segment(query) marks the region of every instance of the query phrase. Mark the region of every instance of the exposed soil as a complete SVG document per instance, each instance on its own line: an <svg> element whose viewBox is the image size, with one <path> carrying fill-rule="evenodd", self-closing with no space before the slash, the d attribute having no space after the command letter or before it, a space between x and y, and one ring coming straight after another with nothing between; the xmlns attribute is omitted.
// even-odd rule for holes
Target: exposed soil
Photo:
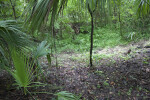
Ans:
<svg viewBox="0 0 150 100"><path fill-rule="evenodd" d="M53 67L50 67L45 57L41 58L41 63L43 71L45 78L41 79L41 82L50 84L53 86L47 86L35 89L31 89L31 91L46 91L50 93L53 93L57 91L68 91L77 95L81 95L81 100L138 100L150 100L150 43L142 40L142 42L131 44L127 46L118 46L114 48L104 49L95 50L93 56L94 68L92 71L88 66L88 53L80 54L75 53L71 52L64 52L58 55L58 67L55 67L55 62L52 63ZM0 79L0 99L5 100L29 100L34 99L30 95L24 96L20 90L12 89L12 86L10 85L13 81L11 77L7 72L1 70ZM51 100L53 96L50 94L36 94L32 96L40 100Z"/></svg>

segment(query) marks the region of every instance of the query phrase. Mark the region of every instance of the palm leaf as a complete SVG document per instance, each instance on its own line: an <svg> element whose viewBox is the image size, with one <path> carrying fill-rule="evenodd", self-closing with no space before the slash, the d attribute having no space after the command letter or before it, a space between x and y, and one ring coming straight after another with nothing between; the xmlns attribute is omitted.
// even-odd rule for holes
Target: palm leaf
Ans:
<svg viewBox="0 0 150 100"><path fill-rule="evenodd" d="M58 98L57 100L80 100L78 97L73 94L66 91L62 91L60 92L59 92L55 94Z"/></svg>
<svg viewBox="0 0 150 100"><path fill-rule="evenodd" d="M137 15L140 16L144 16L148 14L149 14L150 10L150 0L136 0L135 5L136 7L137 5Z"/></svg>
<svg viewBox="0 0 150 100"><path fill-rule="evenodd" d="M49 45L47 45L47 41L43 41L38 45L40 46L36 46L38 47L34 49L33 52L33 57L34 59L38 59L40 57L48 54L50 52L48 51Z"/></svg>
<svg viewBox="0 0 150 100"><path fill-rule="evenodd" d="M7 20L5 21L0 21L0 55L4 56L2 57L4 58L0 58L0 61L1 59L3 63L4 62L7 60L9 62L7 62L3 65L7 64L5 65L9 65L9 63L10 63L8 59L10 59L10 48L13 47L17 48L19 50L26 50L30 48L32 43L31 42L28 38L29 38L23 31L22 33L21 23L18 22L14 20Z"/></svg>
<svg viewBox="0 0 150 100"><path fill-rule="evenodd" d="M4 48L5 45L6 47L10 46L22 49L24 48L28 48L30 45L29 46L30 42L28 39L28 38L25 33L21 31L22 28L18 25L21 24L14 20L8 20L6 21L0 21L0 34L1 32L0 37L0 41L2 44L0 45Z"/></svg>
<svg viewBox="0 0 150 100"><path fill-rule="evenodd" d="M23 87L25 91L25 95L26 93L27 87L30 85L33 77L33 71L32 73L33 67L33 65L28 63L28 59L24 54L20 52L15 49L12 49L11 51L11 55L15 69L14 71L9 70L15 79L16 81L16 85L20 86L18 87Z"/></svg>
<svg viewBox="0 0 150 100"><path fill-rule="evenodd" d="M28 7L26 9L24 13L24 15L27 15L26 24L27 25L29 25L30 31L31 29L33 33L35 30L39 30L42 25L46 19L46 22L49 16L50 15L51 15L50 18L51 18L50 22L51 20L50 24L51 22L50 26L52 26L55 20L55 17L59 11L63 9L63 6L65 6L67 1L69 0L37 0L33 2L33 1L30 2Z"/></svg>

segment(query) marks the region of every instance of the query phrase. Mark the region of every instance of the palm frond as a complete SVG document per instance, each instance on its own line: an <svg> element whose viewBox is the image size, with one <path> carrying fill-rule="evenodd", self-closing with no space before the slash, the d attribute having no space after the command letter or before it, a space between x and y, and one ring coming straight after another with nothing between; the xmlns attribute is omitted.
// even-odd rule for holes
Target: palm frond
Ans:
<svg viewBox="0 0 150 100"><path fill-rule="evenodd" d="M63 6L65 6L65 5L68 0L35 0L37 1L32 2L34 1L30 2L30 3L25 12L24 11L25 16L26 14L27 16L26 24L29 25L30 29L33 33L36 30L40 29L40 28L46 19L46 22L49 16L50 14L51 16L51 23L50 21L51 25L49 26L52 26L53 22L54 24L56 14L61 10L62 10Z"/></svg>
<svg viewBox="0 0 150 100"><path fill-rule="evenodd" d="M51 53L48 51L49 45L47 45L47 41L43 41L38 45L40 46L36 46L38 47L34 49L33 52L33 57L34 59L38 59L39 57L49 54L47 53Z"/></svg>
<svg viewBox="0 0 150 100"><path fill-rule="evenodd" d="M8 46L19 48L21 49L25 48L28 48L30 45L30 40L29 42L28 38L25 33L21 31L22 29L19 25L19 23L17 21L13 20L8 20L6 21L0 21L0 34L1 32L0 37L1 47L7 46L5 47L9 47Z"/></svg>
<svg viewBox="0 0 150 100"><path fill-rule="evenodd" d="M149 14L150 10L150 0L136 0L135 4L137 7L137 15L140 16L144 16L148 14Z"/></svg>
<svg viewBox="0 0 150 100"><path fill-rule="evenodd" d="M10 58L10 47L14 47L20 50L26 49L26 50L30 48L32 43L31 42L28 38L30 38L23 32L22 31L22 27L21 29L20 23L16 22L18 21L12 20L8 20L4 21L0 21L0 55L4 56L2 57L4 58L0 58L0 61L1 59L3 63L4 60L11 61L9 60ZM11 62L7 62L5 64L7 65Z"/></svg>
<svg viewBox="0 0 150 100"><path fill-rule="evenodd" d="M56 99L58 100L80 100L78 96L76 96L73 94L66 91L62 91L55 94L58 98Z"/></svg>
<svg viewBox="0 0 150 100"><path fill-rule="evenodd" d="M20 86L18 87L23 87L24 89L25 95L26 93L27 87L30 85L33 78L33 64L29 64L28 61L29 57L28 59L24 54L19 51L15 50L17 49L12 48L11 53L11 55L15 69L14 71L9 70L11 74L12 74L16 81L16 85Z"/></svg>

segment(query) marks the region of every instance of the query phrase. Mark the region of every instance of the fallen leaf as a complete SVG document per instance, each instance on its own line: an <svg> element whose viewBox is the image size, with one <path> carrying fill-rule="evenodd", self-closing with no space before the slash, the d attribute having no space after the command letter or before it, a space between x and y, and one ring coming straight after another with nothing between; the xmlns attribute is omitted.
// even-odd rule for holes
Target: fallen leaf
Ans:
<svg viewBox="0 0 150 100"><path fill-rule="evenodd" d="M115 83L113 82L109 83L112 85L115 85Z"/></svg>
<svg viewBox="0 0 150 100"><path fill-rule="evenodd" d="M148 68L146 68L146 71L147 73L150 72L150 69Z"/></svg>

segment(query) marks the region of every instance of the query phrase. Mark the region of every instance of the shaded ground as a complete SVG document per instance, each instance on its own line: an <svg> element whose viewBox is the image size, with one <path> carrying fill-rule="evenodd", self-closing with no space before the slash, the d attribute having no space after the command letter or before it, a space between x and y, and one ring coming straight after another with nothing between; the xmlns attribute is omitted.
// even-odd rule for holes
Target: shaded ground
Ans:
<svg viewBox="0 0 150 100"><path fill-rule="evenodd" d="M89 70L89 67L84 67L88 65L86 61L86 54L74 54L70 53L62 54L57 58L61 58L59 63L63 66L59 66L61 67L46 69L51 71L52 72L57 72L55 73L51 73L47 75L47 81L48 79L51 84L56 84L60 86L64 86L63 90L82 95L81 98L85 98L87 100L93 100L116 99L114 100L122 99L120 100L129 99L133 99L137 100L142 99L150 99L150 47L146 45L144 41L143 43L139 42L142 44L132 44L126 47L120 46L113 48L110 49L96 50L94 55L93 55L95 67L95 70Z"/></svg>
<svg viewBox="0 0 150 100"><path fill-rule="evenodd" d="M49 67L48 63L46 58L41 58L41 62L43 67L44 74L46 77L42 81L53 85L53 87L49 86L35 89L41 91L47 91L52 93L58 91L68 91L76 94L81 96L81 100L137 100L144 100L142 99L149 100L150 98L150 42L141 41L143 42L131 44L127 46L118 46L114 48L104 49L95 50L93 57L95 68L94 70L90 70L88 66L88 57L89 57L88 53L80 54L75 53L71 52L64 52L58 55L58 67ZM11 83L10 78L12 76L4 75L8 73L4 72L0 77L0 98L7 100L11 99L12 100L28 100L33 98L29 95L25 96L18 91L20 90L12 89L3 89L10 85L5 86L2 84ZM41 100L50 100L53 96L49 94L38 94L33 96ZM57 89L57 86L59 86L62 88ZM4 79L4 76L7 76L6 79ZM55 63L53 61L53 66Z"/></svg>

